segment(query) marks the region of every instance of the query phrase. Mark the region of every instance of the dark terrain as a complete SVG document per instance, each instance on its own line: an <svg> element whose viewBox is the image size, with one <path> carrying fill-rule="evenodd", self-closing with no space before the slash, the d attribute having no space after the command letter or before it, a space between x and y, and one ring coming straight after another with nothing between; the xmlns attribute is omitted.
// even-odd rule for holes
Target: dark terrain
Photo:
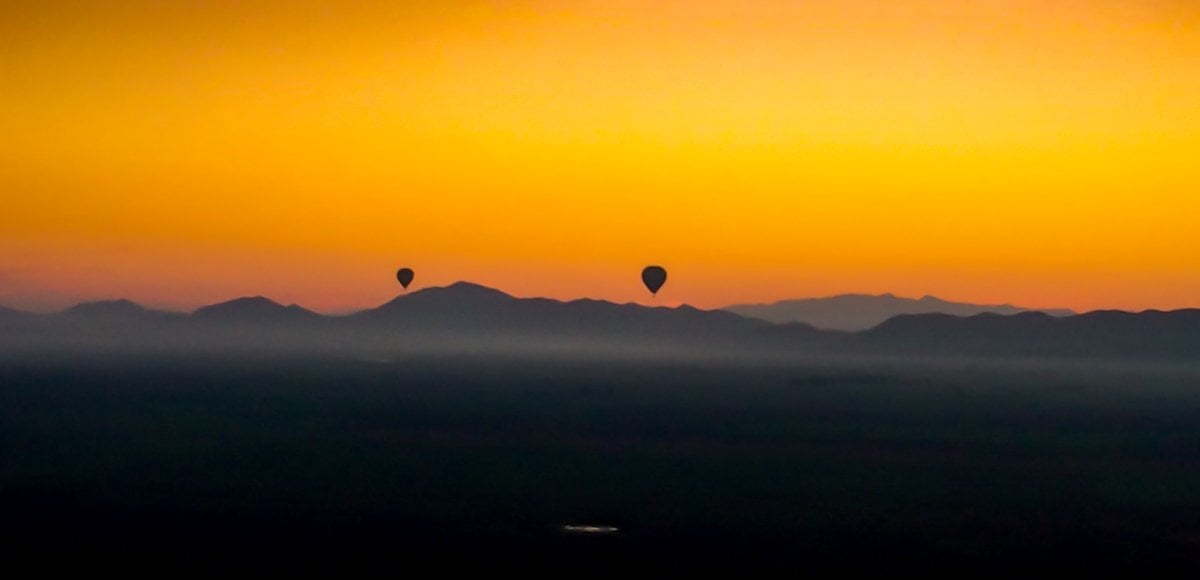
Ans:
<svg viewBox="0 0 1200 580"><path fill-rule="evenodd" d="M936 314L946 314L961 317L967 317L988 313L1009 316L1031 311L1039 311L1055 317L1074 316L1075 312L1065 309L1034 310L1008 304L996 305L984 305L946 301L933 296L925 296L918 299L898 297L890 293L881 295L848 294L819 298L794 299L765 304L744 304L728 306L722 309L744 316L779 323L800 322L820 329L856 332L867 330L899 315Z"/></svg>
<svg viewBox="0 0 1200 580"><path fill-rule="evenodd" d="M376 360L310 355L56 353L40 349L0 357L0 542L7 563L35 562L46 571L77 565L151 570L376 570L402 573L430 563L446 571L473 568L579 575L618 573L928 571L971 574L1196 571L1200 566L1200 376L1195 366L1141 363L859 358L768 360L541 356L425 355ZM564 523L619 526L614 535L592 537L564 534Z"/></svg>
<svg viewBox="0 0 1200 580"><path fill-rule="evenodd" d="M1138 312L1097 311L1067 316L1028 311L1005 315L988 312L963 317L944 313L900 314L859 332L826 331L800 322L773 323L720 310L702 310L686 305L670 308L584 299L565 302L542 298L520 298L467 281L446 286L426 288L402 295L380 306L343 316L320 315L296 305L285 306L263 297L242 298L201 308L191 313L155 311L125 300L85 303L56 314L33 314L0 308L0 352L41 352L47 350L107 351L131 354L162 353L264 353L387 358L398 352L431 354L470 351L524 356L561 355L648 358L764 357L790 360L801 354L943 357L1036 358L1139 361L1175 364L1200 361L1200 309Z"/></svg>

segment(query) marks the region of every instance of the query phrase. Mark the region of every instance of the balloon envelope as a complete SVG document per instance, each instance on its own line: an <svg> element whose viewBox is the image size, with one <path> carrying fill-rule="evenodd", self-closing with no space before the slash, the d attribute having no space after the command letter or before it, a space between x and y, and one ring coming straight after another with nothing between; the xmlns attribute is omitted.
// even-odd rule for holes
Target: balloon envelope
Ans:
<svg viewBox="0 0 1200 580"><path fill-rule="evenodd" d="M414 273L412 269L408 268L402 268L397 273L396 278L406 290L414 278Z"/></svg>
<svg viewBox="0 0 1200 580"><path fill-rule="evenodd" d="M656 295L659 290L665 284L667 277L667 273L665 269L659 266L648 266L642 272L642 280L647 288L652 294Z"/></svg>

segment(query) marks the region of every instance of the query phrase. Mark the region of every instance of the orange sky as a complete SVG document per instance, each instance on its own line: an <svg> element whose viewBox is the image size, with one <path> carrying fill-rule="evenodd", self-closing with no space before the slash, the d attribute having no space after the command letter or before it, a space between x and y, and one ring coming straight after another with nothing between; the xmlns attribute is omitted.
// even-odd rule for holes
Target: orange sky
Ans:
<svg viewBox="0 0 1200 580"><path fill-rule="evenodd" d="M657 302L703 305L867 291L1083 309L1200 307L1200 4L1189 0L1007 0L675 1L187 2L8 2L0 5L0 304L50 309L82 299L128 297L153 305L183 308L254 293L331 312L373 305L395 295L394 268L413 266L419 286L469 279L522 295L648 301L637 275L644 263L661 263L672 275Z"/></svg>

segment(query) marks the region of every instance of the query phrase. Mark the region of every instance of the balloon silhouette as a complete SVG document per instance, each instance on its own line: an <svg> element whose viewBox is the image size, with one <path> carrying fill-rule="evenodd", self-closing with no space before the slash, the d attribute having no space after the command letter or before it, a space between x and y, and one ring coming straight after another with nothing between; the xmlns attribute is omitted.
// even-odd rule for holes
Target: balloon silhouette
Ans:
<svg viewBox="0 0 1200 580"><path fill-rule="evenodd" d="M414 273L412 269L408 268L402 268L396 273L396 278L405 290L406 290L413 280L414 278Z"/></svg>
<svg viewBox="0 0 1200 580"><path fill-rule="evenodd" d="M667 273L665 269L660 266L649 266L643 269L641 276L643 282L652 295L656 295L659 290L665 284L667 277Z"/></svg>

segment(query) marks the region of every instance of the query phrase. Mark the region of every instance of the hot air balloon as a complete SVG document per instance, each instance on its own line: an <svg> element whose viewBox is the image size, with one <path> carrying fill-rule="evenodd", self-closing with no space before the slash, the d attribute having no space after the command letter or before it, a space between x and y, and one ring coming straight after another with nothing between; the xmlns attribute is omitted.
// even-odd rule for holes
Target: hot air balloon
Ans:
<svg viewBox="0 0 1200 580"><path fill-rule="evenodd" d="M641 276L643 282L652 295L656 295L659 290L665 284L667 277L667 273L665 269L660 266L652 265L643 269Z"/></svg>
<svg viewBox="0 0 1200 580"><path fill-rule="evenodd" d="M401 268L395 276L404 289L406 290L413 280L414 278L414 273L412 269L408 268Z"/></svg>

